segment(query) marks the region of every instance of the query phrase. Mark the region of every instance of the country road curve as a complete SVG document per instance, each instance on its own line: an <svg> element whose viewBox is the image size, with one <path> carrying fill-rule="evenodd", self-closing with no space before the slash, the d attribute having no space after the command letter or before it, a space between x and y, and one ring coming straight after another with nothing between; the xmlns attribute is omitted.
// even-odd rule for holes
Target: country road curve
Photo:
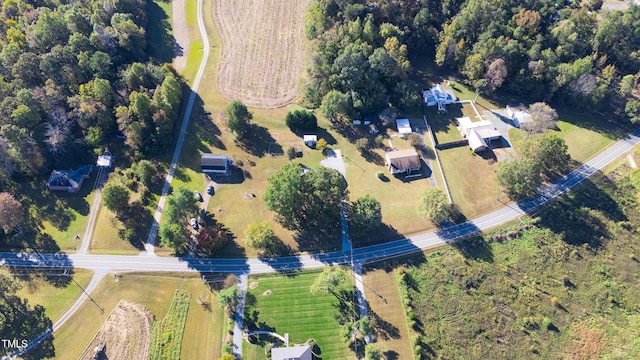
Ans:
<svg viewBox="0 0 640 360"><path fill-rule="evenodd" d="M351 263L360 264L405 255L425 250L493 228L535 211L551 200L563 194L632 149L640 143L640 128L617 142L556 182L539 189L538 196L528 198L517 203L509 204L502 208L480 217L461 224L450 226L434 232L428 232L409 238L354 249L350 252L339 251L327 253L277 258L225 259L145 257L126 255L56 254L10 253L0 253L0 266L16 267L81 268L93 270L97 274L103 274L113 271L188 272L222 272L240 275L318 268L330 265ZM35 340L42 341L49 333L44 333ZM63 316L67 318L73 314L68 312ZM17 354L13 354L4 358L11 358ZM53 330L57 329L56 323Z"/></svg>
<svg viewBox="0 0 640 360"><path fill-rule="evenodd" d="M196 76L192 85L190 94L182 121L182 125L180 131L169 169L158 204L154 217L152 225L145 244L145 254L150 255L155 255L155 242L167 197L175 172L188 126L191 114L197 93L208 59L210 50L210 46L203 19L202 11L203 1L198 0L197 5L197 18L198 26L203 43L203 53Z"/></svg>

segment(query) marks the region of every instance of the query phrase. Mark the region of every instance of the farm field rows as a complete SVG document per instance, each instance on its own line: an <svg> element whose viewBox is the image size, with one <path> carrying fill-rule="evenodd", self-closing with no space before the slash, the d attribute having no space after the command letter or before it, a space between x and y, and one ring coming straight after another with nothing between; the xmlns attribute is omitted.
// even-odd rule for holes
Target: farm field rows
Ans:
<svg viewBox="0 0 640 360"><path fill-rule="evenodd" d="M288 104L299 95L299 82L304 73L305 58L304 43L304 15L311 0L267 1L238 0L234 1L215 1L213 13L223 45L222 55L219 65L218 86L222 94L229 99L239 99L248 106L262 108L275 108Z"/></svg>

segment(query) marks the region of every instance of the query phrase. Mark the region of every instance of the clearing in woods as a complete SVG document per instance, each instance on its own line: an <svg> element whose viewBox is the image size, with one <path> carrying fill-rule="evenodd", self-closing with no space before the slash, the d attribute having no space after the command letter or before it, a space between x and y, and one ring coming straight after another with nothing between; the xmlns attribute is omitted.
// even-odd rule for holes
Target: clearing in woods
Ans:
<svg viewBox="0 0 640 360"><path fill-rule="evenodd" d="M259 1L249 0L235 0L233 1L214 1L213 13L216 26L222 41L222 54L218 71L218 86L221 93L227 98L240 100L250 107L270 109L285 106L300 95L300 79L304 74L305 65L304 36L304 25L305 13L312 0L290 0L286 1L266 0Z"/></svg>
<svg viewBox="0 0 640 360"><path fill-rule="evenodd" d="M153 316L149 310L138 304L126 301L121 301L111 313L102 328L91 343L80 357L81 360L100 359L146 359L149 355L152 322Z"/></svg>

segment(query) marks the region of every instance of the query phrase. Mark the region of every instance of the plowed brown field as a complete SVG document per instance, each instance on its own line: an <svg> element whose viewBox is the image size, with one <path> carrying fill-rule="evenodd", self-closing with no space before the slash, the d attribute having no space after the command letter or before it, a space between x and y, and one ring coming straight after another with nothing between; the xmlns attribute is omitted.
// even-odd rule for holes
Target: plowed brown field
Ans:
<svg viewBox="0 0 640 360"><path fill-rule="evenodd" d="M231 1L215 0L213 7L214 20L222 41L222 54L218 71L218 86L221 93L227 98L241 100L248 106L260 108L275 108L285 106L300 95L300 79L304 74L305 65L304 32L304 19L307 8L312 0L235 0Z"/></svg>
<svg viewBox="0 0 640 360"><path fill-rule="evenodd" d="M99 332L91 343L79 358L83 360L100 359L147 359L149 355L149 349L153 315L144 307L138 304L126 301L121 301L111 313Z"/></svg>

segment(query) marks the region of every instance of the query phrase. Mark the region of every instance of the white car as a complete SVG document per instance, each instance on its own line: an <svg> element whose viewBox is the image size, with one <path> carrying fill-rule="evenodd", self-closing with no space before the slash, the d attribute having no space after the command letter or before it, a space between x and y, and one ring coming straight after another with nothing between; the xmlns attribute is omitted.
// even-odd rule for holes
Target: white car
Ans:
<svg viewBox="0 0 640 360"><path fill-rule="evenodd" d="M190 224L194 230L198 230L198 224L195 218L191 218L190 220Z"/></svg>

